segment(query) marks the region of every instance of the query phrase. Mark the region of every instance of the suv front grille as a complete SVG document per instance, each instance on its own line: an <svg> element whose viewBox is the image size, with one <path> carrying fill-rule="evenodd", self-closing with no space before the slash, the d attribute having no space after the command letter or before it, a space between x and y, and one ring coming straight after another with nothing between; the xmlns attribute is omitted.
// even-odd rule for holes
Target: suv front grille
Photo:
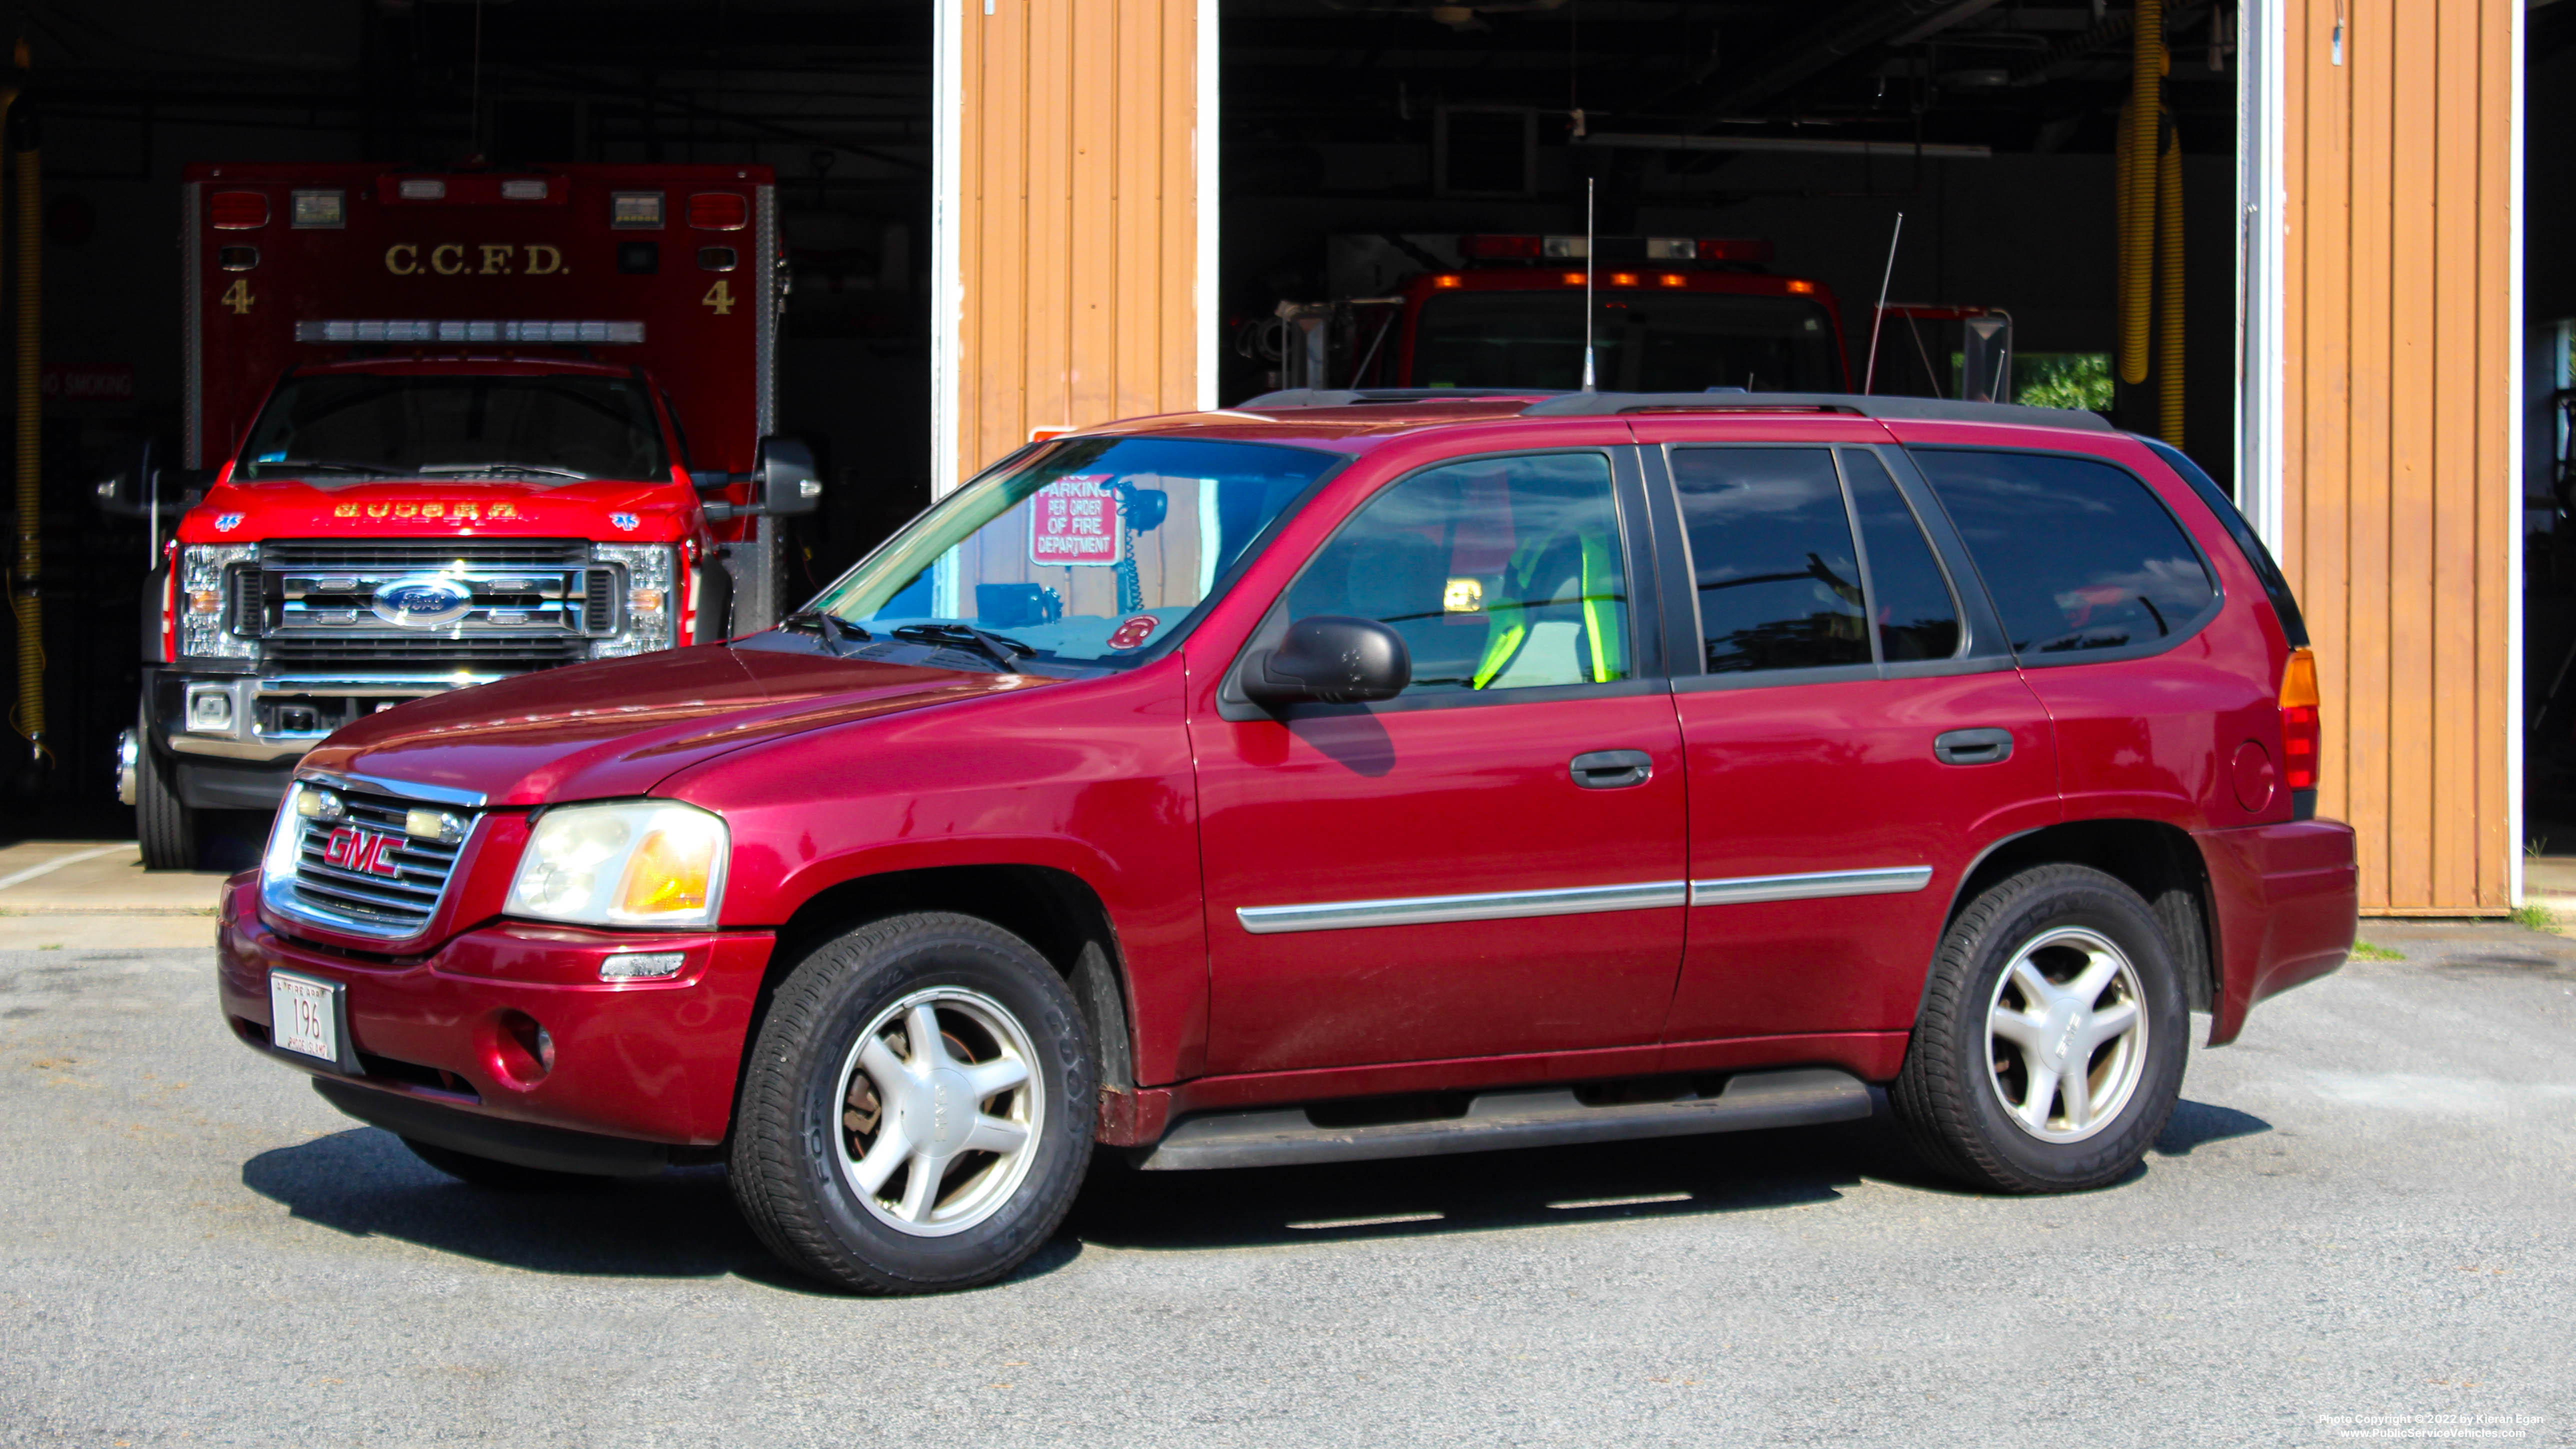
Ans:
<svg viewBox="0 0 2576 1449"><path fill-rule="evenodd" d="M402 940L426 930L454 871L462 845L411 837L405 827L412 801L339 791L346 817L338 821L299 816L295 875L285 884L289 908L299 906L324 923L365 935ZM330 841L335 832L351 827L399 842L381 856L394 870L390 876L331 862ZM448 810L470 821L470 812Z"/></svg>

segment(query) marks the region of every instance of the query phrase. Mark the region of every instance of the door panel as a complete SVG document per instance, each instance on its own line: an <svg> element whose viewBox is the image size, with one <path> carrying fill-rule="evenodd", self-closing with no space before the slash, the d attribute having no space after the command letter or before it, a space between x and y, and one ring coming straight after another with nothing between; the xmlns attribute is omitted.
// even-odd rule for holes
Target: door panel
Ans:
<svg viewBox="0 0 2576 1449"><path fill-rule="evenodd" d="M1272 715L1238 699L1232 673L1213 713L1194 719L1211 949L1211 1071L1239 1073L1651 1044L1669 1003L1683 943L1684 777L1680 733L1640 594L1655 576L1650 553L1625 519L1643 507L1631 448L1457 460L1398 479L1362 502L1304 566L1255 633L1238 671L1296 618L1336 614L1378 619L1407 639L1415 681L1399 699L1368 706L1294 706Z"/></svg>
<svg viewBox="0 0 2576 1449"><path fill-rule="evenodd" d="M1202 825L1213 971L1210 1070L1246 1072L1640 1044L1653 1041L1672 991L1683 931L1683 765L1671 699L1659 689L1626 696L1399 711L1293 721L1210 721L1200 730ZM1582 788L1572 777L1574 755L1611 749L1643 751L1653 763L1649 779L1626 788ZM1622 897L1569 898L1576 890L1644 886ZM1501 893L1540 893L1536 899L1457 901Z"/></svg>
<svg viewBox="0 0 2576 1449"><path fill-rule="evenodd" d="M1958 882L1983 844L2053 822L2058 816L2052 743L2045 711L2016 671L2006 668L1974 675L1693 691L1678 698L1691 777L1690 871L1695 891L1684 969L1666 1036L1672 1040L1911 1027L1929 959ZM1971 727L2008 730L2012 754L2000 762L1955 766L1936 759L1934 739L1950 730ZM1758 878L1929 868L1910 891L1894 880L1814 881L1812 897L1759 899Z"/></svg>

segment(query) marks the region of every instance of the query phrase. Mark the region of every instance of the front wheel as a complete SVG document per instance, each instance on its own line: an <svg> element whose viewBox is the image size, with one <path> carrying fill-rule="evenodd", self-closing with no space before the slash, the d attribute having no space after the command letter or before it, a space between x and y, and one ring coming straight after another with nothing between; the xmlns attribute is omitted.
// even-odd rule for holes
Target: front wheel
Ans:
<svg viewBox="0 0 2576 1449"><path fill-rule="evenodd" d="M2017 1193L2072 1191L2108 1185L2131 1171L2163 1128L2178 1097L2187 1052L2188 1006L2172 952L2146 903L2119 880L2086 866L2050 865L2017 874L1980 895L1959 917L1943 940L1891 1104L1919 1153L1949 1175L1984 1190Z"/></svg>
<svg viewBox="0 0 2576 1449"><path fill-rule="evenodd" d="M196 870L199 854L197 812L186 804L178 792L173 763L165 759L154 749L148 719L139 720L135 735L135 772L134 783L137 836L142 863L149 870Z"/></svg>
<svg viewBox="0 0 2576 1449"><path fill-rule="evenodd" d="M917 913L871 923L815 949L780 986L747 1063L729 1162L732 1190L754 1232L787 1263L819 1279L864 1294L916 1293L970 1287L1005 1275L1047 1242L1069 1209L1089 1161L1096 1107L1091 1043L1073 996L1048 961L1017 937L983 920L949 913Z"/></svg>

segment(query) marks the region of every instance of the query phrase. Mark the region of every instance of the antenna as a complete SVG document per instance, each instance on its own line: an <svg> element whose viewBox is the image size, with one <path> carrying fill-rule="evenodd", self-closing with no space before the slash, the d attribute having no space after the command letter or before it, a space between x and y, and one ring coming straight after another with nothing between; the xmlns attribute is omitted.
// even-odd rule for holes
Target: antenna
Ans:
<svg viewBox="0 0 2576 1449"><path fill-rule="evenodd" d="M1585 271L1584 276L1584 343L1582 391L1588 393L1595 392L1594 313L1594 178L1586 177Z"/></svg>
<svg viewBox="0 0 2576 1449"><path fill-rule="evenodd" d="M1900 211L1896 215L1878 305L1874 314L1863 393L1868 396L1874 389L1875 365L1885 310L1905 214Z"/></svg>

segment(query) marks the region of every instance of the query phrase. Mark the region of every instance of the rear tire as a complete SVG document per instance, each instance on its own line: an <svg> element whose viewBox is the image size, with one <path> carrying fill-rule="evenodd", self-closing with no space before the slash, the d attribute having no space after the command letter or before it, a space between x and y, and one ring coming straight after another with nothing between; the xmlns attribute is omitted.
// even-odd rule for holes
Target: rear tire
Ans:
<svg viewBox="0 0 2576 1449"><path fill-rule="evenodd" d="M601 1176L534 1168L483 1157L404 1137L404 1145L426 1164L447 1175L477 1187L505 1191L541 1191L596 1190L612 1180Z"/></svg>
<svg viewBox="0 0 2576 1449"><path fill-rule="evenodd" d="M873 922L815 948L779 986L747 1061L729 1158L731 1188L751 1229L787 1264L825 1283L866 1294L907 1294L969 1288L1004 1276L1050 1240L1076 1197L1091 1155L1097 1110L1093 1046L1074 997L1054 968L1024 941L988 922L956 913L916 913Z"/></svg>
<svg viewBox="0 0 2576 1449"><path fill-rule="evenodd" d="M165 760L153 745L148 719L138 720L135 779L137 836L143 865L150 870L196 870L199 858L199 832L196 812L178 794L173 763Z"/></svg>
<svg viewBox="0 0 2576 1449"><path fill-rule="evenodd" d="M2147 904L2121 881L2089 867L2060 864L2026 870L1985 891L1963 911L1943 939L1900 1075L1890 1092L1891 1106L1917 1152L1945 1174L1981 1190L2018 1194L2075 1191L2105 1186L2131 1173L2170 1117L2184 1073L2189 1023L2187 1000L2171 949Z"/></svg>

